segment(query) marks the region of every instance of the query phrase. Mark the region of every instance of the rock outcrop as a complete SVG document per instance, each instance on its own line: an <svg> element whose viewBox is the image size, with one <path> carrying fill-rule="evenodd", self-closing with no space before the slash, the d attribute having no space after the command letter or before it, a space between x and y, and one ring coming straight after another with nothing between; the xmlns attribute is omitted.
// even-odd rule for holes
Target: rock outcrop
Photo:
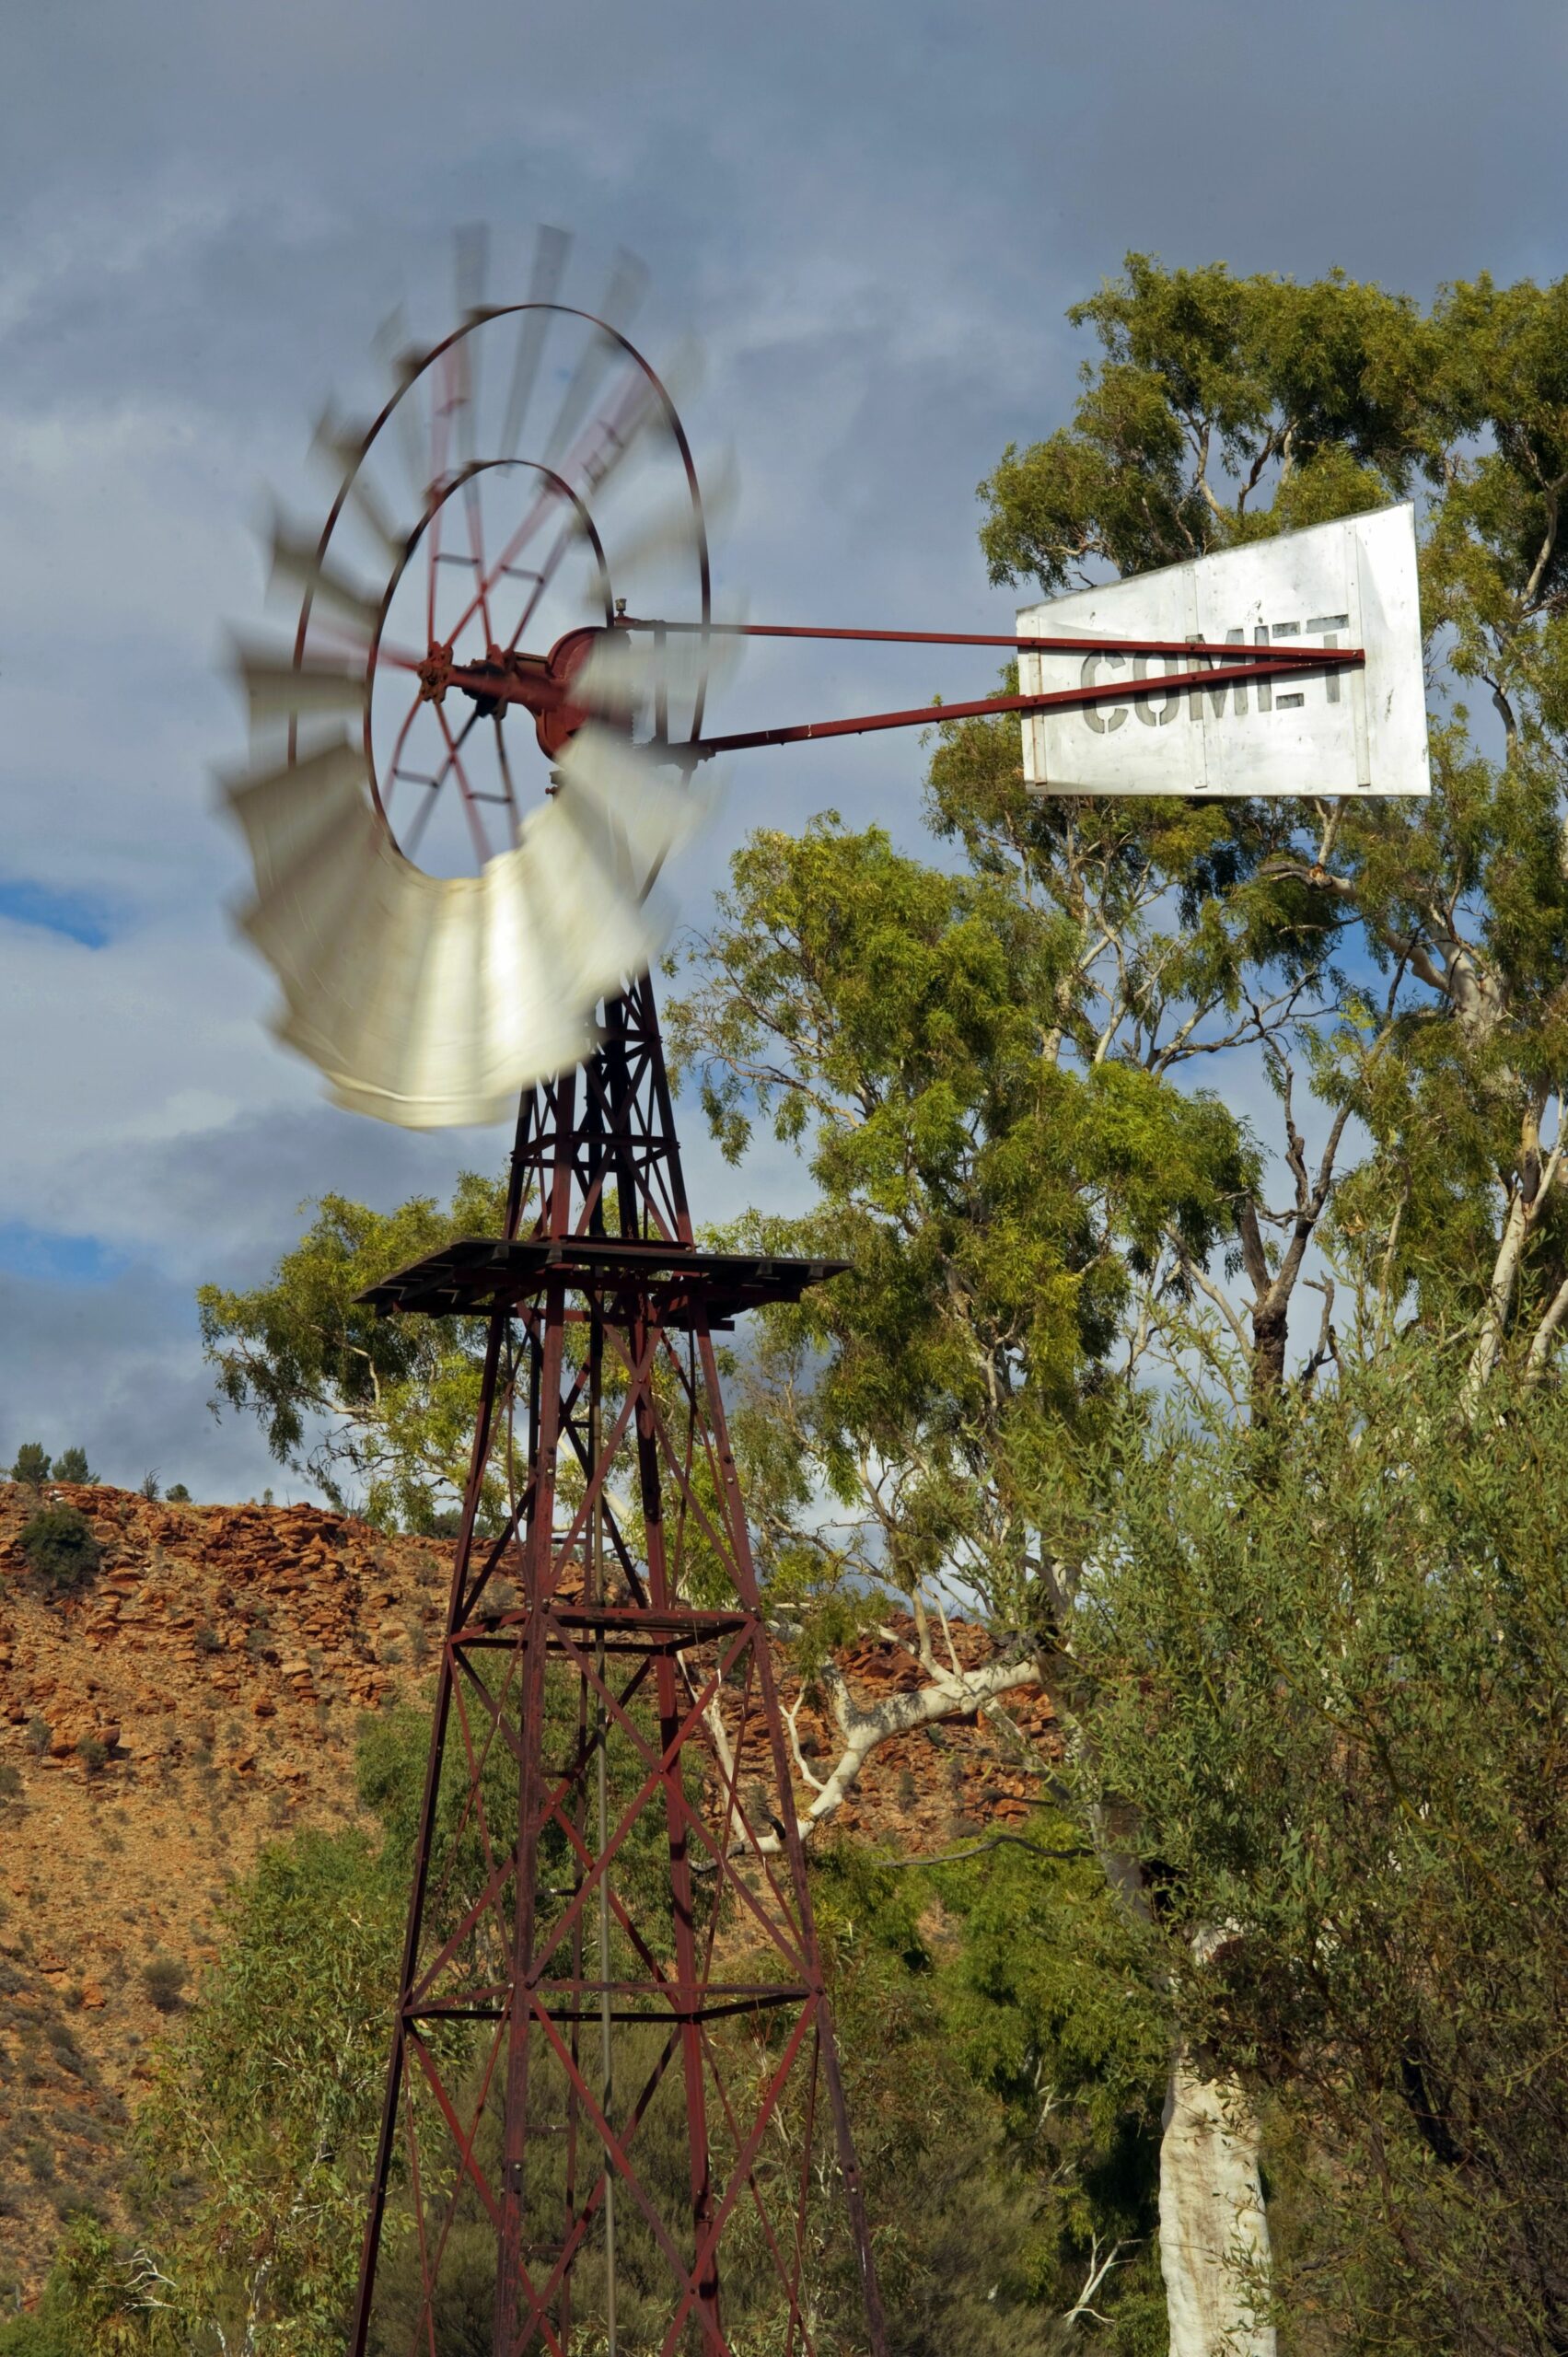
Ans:
<svg viewBox="0 0 1568 2357"><path fill-rule="evenodd" d="M361 1716L398 1698L417 1701L434 1667L450 1572L449 1543L388 1535L351 1517L307 1507L172 1505L103 1487L49 1489L87 1515L103 1551L97 1573L77 1597L51 1600L17 1544L39 1493L0 1483L0 2311L36 2288L63 2215L86 2200L120 2223L122 2129L151 2080L151 2056L182 1967L188 1990L216 1954L218 1902L266 1844L296 1824L342 1825L356 1818L353 1753ZM983 1724L952 1723L892 1742L874 1757L834 1825L899 1856L960 1842L1024 1817L1052 1741L1050 1704L1032 1694L1014 1705L1016 1738ZM918 1681L918 1668L894 1645L872 1640L842 1657L851 1686L863 1694ZM785 1680L807 1771L822 1773L835 1746L830 1720ZM960 1659L972 1659L983 1640L960 1627L953 1634Z"/></svg>

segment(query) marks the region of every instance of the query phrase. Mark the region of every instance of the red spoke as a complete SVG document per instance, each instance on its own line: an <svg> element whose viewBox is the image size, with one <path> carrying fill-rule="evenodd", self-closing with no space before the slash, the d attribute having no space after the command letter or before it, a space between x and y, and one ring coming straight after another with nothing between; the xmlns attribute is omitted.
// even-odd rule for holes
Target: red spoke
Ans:
<svg viewBox="0 0 1568 2357"><path fill-rule="evenodd" d="M446 743L468 819L477 857L482 866L487 864L490 855L488 841L484 831L455 738L442 705L433 704Z"/></svg>
<svg viewBox="0 0 1568 2357"><path fill-rule="evenodd" d="M484 573L482 498L477 476L470 472L464 483L464 499L469 527L470 555L478 585L478 606L486 650L495 642L489 609L489 586Z"/></svg>
<svg viewBox="0 0 1568 2357"><path fill-rule="evenodd" d="M565 554L570 548L575 536L572 524L566 524L557 536L556 541L544 562L522 615L508 643L507 652L515 651Z"/></svg>
<svg viewBox="0 0 1568 2357"><path fill-rule="evenodd" d="M495 563L482 579L481 586L454 626L454 639L480 610L482 597L494 591L560 499L573 497L567 483L543 469L547 479L522 523L504 547Z"/></svg>

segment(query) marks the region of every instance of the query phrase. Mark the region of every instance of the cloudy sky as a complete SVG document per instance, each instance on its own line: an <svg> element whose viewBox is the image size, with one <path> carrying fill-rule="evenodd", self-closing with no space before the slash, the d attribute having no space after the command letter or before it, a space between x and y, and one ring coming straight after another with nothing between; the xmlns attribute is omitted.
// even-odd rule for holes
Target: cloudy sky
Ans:
<svg viewBox="0 0 1568 2357"><path fill-rule="evenodd" d="M337 1112L262 1029L267 979L232 942L222 911L241 880L235 842L212 812L211 770L240 749L237 710L217 669L223 619L255 613L263 584L253 528L265 482L304 497L308 431L329 385L366 395L372 332L398 298L433 335L447 319L453 226L489 221L494 297L521 296L533 223L573 226L587 292L619 243L650 264L649 342L695 327L710 355L695 438L737 449L744 492L720 564L756 618L1005 630L1011 601L988 588L975 546L975 485L1008 440L1034 438L1064 416L1080 354L1062 313L1135 246L1171 261L1316 273L1333 264L1423 296L1446 276L1561 272L1568 20L1557 0L1326 0L1315 8L1152 0L884 1L582 0L549 10L493 0L0 0L0 1462L25 1438L84 1443L107 1479L134 1482L149 1466L211 1498L286 1488L251 1431L211 1418L191 1297L197 1282L254 1280L297 1233L300 1201L331 1187L386 1204L503 1155L501 1132L421 1140ZM918 749L890 739L755 756L679 881L695 918L748 824L799 820L826 804L916 833ZM731 725L988 690L989 658L819 654L750 668L723 706ZM796 1183L770 1155L736 1179L692 1137L698 1210L715 1215Z"/></svg>

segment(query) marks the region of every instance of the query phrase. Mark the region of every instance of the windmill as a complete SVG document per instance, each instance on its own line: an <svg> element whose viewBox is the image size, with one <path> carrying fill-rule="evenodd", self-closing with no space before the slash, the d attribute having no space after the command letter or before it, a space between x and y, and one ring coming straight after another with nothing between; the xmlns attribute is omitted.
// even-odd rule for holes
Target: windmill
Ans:
<svg viewBox="0 0 1568 2357"><path fill-rule="evenodd" d="M566 240L542 231L524 301L488 301L482 240L459 241L459 325L430 349L384 336L393 391L368 425L327 412L316 437L338 486L319 536L274 522L273 571L301 600L291 644L239 648L254 757L227 796L251 852L255 890L241 922L281 988L276 1027L347 1108L417 1128L502 1120L519 1098L503 1234L459 1240L371 1288L373 1310L474 1318L485 1334L482 1390L457 1542L351 2349L436 2352L478 2271L495 2357L629 2347L728 2352L732 2297L763 2308L787 2357L814 2351L822 2238L846 2232L874 2352L886 2347L871 2244L793 1799L792 1770L713 1339L750 1308L796 1299L842 1264L703 1249L689 1208L649 969L667 931L659 871L703 815L704 767L715 755L925 724L930 705L715 736L705 726L713 677L749 636L1005 647L1020 657L1019 692L942 706L943 718L1019 714L1028 779L1040 792L1425 791L1425 748L1410 511L1393 509L1025 610L1009 635L754 624L714 616L703 493L674 394L629 339L641 273L621 259L593 310L563 300Z"/></svg>

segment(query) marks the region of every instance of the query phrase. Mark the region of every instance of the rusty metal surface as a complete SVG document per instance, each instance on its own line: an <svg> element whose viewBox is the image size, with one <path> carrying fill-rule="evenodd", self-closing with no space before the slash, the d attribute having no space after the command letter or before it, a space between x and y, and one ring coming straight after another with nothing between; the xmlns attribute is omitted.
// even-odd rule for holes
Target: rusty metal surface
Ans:
<svg viewBox="0 0 1568 2357"><path fill-rule="evenodd" d="M810 2211L825 2185L847 2212L861 2273L871 2350L886 2348L873 2257L793 1800L792 1772L707 1314L745 1282L784 1299L840 1265L701 1253L693 1241L651 987L645 979L607 1010L605 1042L592 1062L525 1099L515 1150L505 1237L461 1240L370 1293L378 1306L434 1306L456 1286L491 1306L482 1389L450 1591L380 2135L351 2347L432 2357L455 2249L493 2255L494 2357L616 2348L615 2303L638 2291L641 2345L728 2357L725 2248L742 2215L784 2357L828 2357L809 2311ZM412 2323L392 2342L376 2300L389 2214L416 2278ZM660 1306L684 1287L685 1325L672 1331Z"/></svg>
<svg viewBox="0 0 1568 2357"><path fill-rule="evenodd" d="M830 1260L710 1252L658 1239L609 1237L497 1239L459 1238L365 1290L356 1299L379 1313L480 1314L535 1298L557 1277L584 1300L622 1295L630 1302L640 1289L656 1288L660 1300L702 1306L713 1322L726 1321L740 1310L798 1298L804 1290L846 1271L850 1263Z"/></svg>

